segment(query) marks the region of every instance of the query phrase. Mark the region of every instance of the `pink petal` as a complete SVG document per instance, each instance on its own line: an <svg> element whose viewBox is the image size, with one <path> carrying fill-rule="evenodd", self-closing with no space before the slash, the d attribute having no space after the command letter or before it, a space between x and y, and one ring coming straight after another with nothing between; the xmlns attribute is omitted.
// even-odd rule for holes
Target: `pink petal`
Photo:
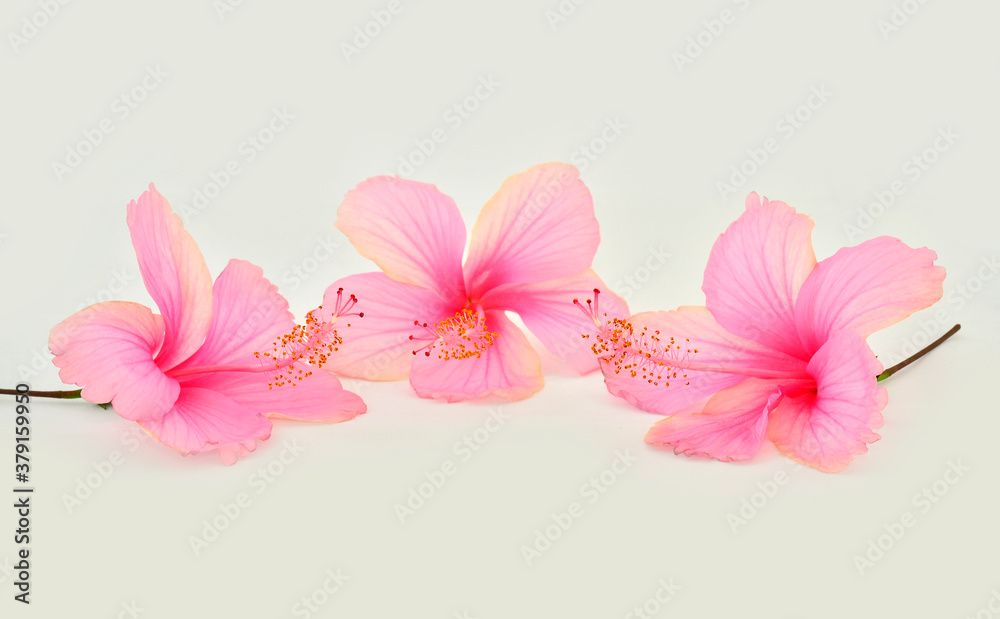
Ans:
<svg viewBox="0 0 1000 619"><path fill-rule="evenodd" d="M578 300L586 307L586 302L594 297L593 289L599 289L598 308L602 320L630 316L626 302L609 290L608 286L590 269L571 277L532 284L505 284L489 291L481 300L484 308L509 310L517 313L531 332L537 337L548 350L569 364L582 374L599 369L599 363L596 354L591 350L593 342L592 336L597 333L597 327L573 301Z"/></svg>
<svg viewBox="0 0 1000 619"><path fill-rule="evenodd" d="M758 451L766 431L768 416L783 398L777 381L750 378L717 393L709 399L703 411L692 415L670 417L655 424L646 435L645 441L650 444L672 445L676 454L703 455L723 461L746 460L753 457Z"/></svg>
<svg viewBox="0 0 1000 619"><path fill-rule="evenodd" d="M216 372L199 376L184 384L185 389L191 386L204 388L219 392L240 405L258 412L272 419L288 419L335 423L349 420L366 411L366 406L359 396L343 389L339 380L330 373L314 369L311 376L299 380L295 386L288 385L269 389L270 374L241 372Z"/></svg>
<svg viewBox="0 0 1000 619"><path fill-rule="evenodd" d="M809 363L809 373L816 380L817 392L784 399L773 413L769 428L769 437L783 453L797 461L825 472L836 472L846 467L854 456L867 452L867 444L880 438L873 430L881 426L881 411L887 402L884 388L876 384L876 377L883 369L862 337L849 331L838 331L820 348Z"/></svg>
<svg viewBox="0 0 1000 619"><path fill-rule="evenodd" d="M230 262L217 279L213 287L212 304L212 321L204 344L189 358L178 366L174 371L217 365L260 365L253 352L270 350L272 342L279 336L290 332L295 325L294 317L289 310L287 301L264 276L260 268L248 262L234 259Z"/></svg>
<svg viewBox="0 0 1000 619"><path fill-rule="evenodd" d="M703 285L707 306L722 326L735 334L800 358L808 358L798 340L795 329L794 306L799 290L816 263L810 239L813 221L784 203L765 200L762 204L757 194L753 193L747 199L745 212L719 238L713 247L705 273Z"/></svg>
<svg viewBox="0 0 1000 619"><path fill-rule="evenodd" d="M367 180L348 193L339 208L336 225L348 237L361 255L372 260L390 277L399 281L435 290L443 297L457 304L466 299L461 263L466 241L466 228L454 200L439 191L434 185L387 176L379 176Z"/></svg>
<svg viewBox="0 0 1000 619"><path fill-rule="evenodd" d="M222 454L225 462L232 464L233 456L244 455L247 444L254 445L255 441L268 439L271 432L271 422L251 408L239 404L218 392L208 389L185 386L173 408L160 419L140 421L140 425L162 443L185 455L198 453L204 451L229 446Z"/></svg>
<svg viewBox="0 0 1000 619"><path fill-rule="evenodd" d="M234 464L239 460L255 450L258 444L257 440L251 440L238 443L223 445L219 446L218 450L222 460L228 467Z"/></svg>
<svg viewBox="0 0 1000 619"><path fill-rule="evenodd" d="M431 357L419 352L414 358L410 381L417 394L422 397L444 399L451 402L490 395L495 395L515 400L526 398L541 389L545 383L541 374L540 359L523 334L501 311L487 311L485 317L487 330L497 333L494 344L486 349L480 358L440 360L437 351L431 351Z"/></svg>
<svg viewBox="0 0 1000 619"><path fill-rule="evenodd" d="M344 340L338 351L330 356L324 368L339 375L370 380L400 380L409 374L415 346L409 336L423 330L414 326L414 321L426 322L431 325L453 315L459 307L442 300L436 292L416 286L398 282L381 273L365 273L338 280L327 289L323 302L323 308L334 308L337 290L343 286L344 295L356 294L358 301L354 309L364 313L364 317L351 317L337 323L338 333Z"/></svg>
<svg viewBox="0 0 1000 619"><path fill-rule="evenodd" d="M930 306L942 298L945 268L933 265L937 255L928 248L912 249L899 240L891 237L880 237L849 248L843 248L831 257L821 261L802 287L796 307L796 318L800 337L809 350L816 350L837 330L848 329L864 337L893 324L917 311Z"/></svg>
<svg viewBox="0 0 1000 619"><path fill-rule="evenodd" d="M730 333L717 322L706 307L683 306L673 311L640 313L630 318L634 333L639 334L645 326L648 334L659 332L660 343L649 350L633 345L634 354L617 364L603 363L606 384L611 394L622 398L638 408L662 415L671 415L680 412L723 389L731 387L749 377L793 380L806 376L806 362ZM677 372L677 376L651 382L640 370L633 376L628 364L644 363L640 355L646 352L653 353L653 361L663 361ZM675 343L667 351L669 339L674 337ZM664 375L664 370L657 365L657 375Z"/></svg>
<svg viewBox="0 0 1000 619"><path fill-rule="evenodd" d="M590 268L600 237L590 192L579 178L579 171L573 166L560 163L549 163L535 166L506 180L498 191L485 205L474 227L465 268L465 279L471 299L477 300L492 288L508 283L534 283L572 276Z"/></svg>
<svg viewBox="0 0 1000 619"><path fill-rule="evenodd" d="M62 382L83 386L82 397L93 403L112 403L116 412L126 419L137 420L158 418L171 408L177 400L180 388L176 380L165 375L153 360L164 338L164 320L148 308L136 303L113 301L89 306L53 327L50 333L49 345Z"/></svg>
<svg viewBox="0 0 1000 619"><path fill-rule="evenodd" d="M142 194L137 202L133 201L127 206L127 221L145 285L164 318L165 334L162 347L157 356L157 364L166 372L188 357L203 343L211 322L212 302L212 280L204 259L193 239L184 228L181 219L173 213L167 201L150 184L150 189Z"/></svg>

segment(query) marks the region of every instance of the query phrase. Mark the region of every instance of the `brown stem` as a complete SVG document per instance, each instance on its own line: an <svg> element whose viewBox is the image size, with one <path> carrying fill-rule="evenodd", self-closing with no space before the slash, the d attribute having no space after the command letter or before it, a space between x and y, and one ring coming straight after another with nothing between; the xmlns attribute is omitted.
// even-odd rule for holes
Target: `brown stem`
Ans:
<svg viewBox="0 0 1000 619"><path fill-rule="evenodd" d="M15 389L0 389L0 395L26 395L30 397L55 398L58 399L76 399L81 398L81 390L67 391L19 391Z"/></svg>
<svg viewBox="0 0 1000 619"><path fill-rule="evenodd" d="M939 338L924 348L905 360L887 369L877 377L877 381L881 381L885 379L919 359L937 347L960 330L961 324L957 324Z"/></svg>

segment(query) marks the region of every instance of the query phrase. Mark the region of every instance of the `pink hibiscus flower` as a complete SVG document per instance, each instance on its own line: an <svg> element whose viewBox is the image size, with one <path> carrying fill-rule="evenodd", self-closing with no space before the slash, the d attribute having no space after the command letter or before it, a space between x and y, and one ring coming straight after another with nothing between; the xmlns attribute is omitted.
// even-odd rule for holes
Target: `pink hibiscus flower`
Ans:
<svg viewBox="0 0 1000 619"><path fill-rule="evenodd" d="M335 222L362 255L374 261L383 272L360 274L337 281L326 291L325 305L341 286L361 296L358 306L367 316L328 367L339 374L372 380L399 380L409 375L411 386L422 397L454 401L492 394L514 400L530 396L543 387L539 356L520 329L504 313L515 312L544 346L583 374L599 365L580 336L589 322L569 304L572 299L604 285L590 267L599 243L599 229L589 192L575 167L557 162L535 166L508 179L484 207L474 227L464 267L462 261L467 231L455 202L432 185L385 176L371 178L347 194ZM621 312L628 312L624 301L609 293L605 304Z"/></svg>
<svg viewBox="0 0 1000 619"><path fill-rule="evenodd" d="M328 372L310 372L307 361L320 366L341 342L332 324L349 313L353 300L337 303L326 322L310 314L305 326L297 326L284 299L254 264L232 259L213 284L203 256L165 199L150 184L150 189L128 205L127 220L143 280L161 315L138 303L113 301L91 305L52 328L49 345L62 381L82 386L82 398L95 403L110 403L120 416L136 422L159 441L185 455L218 448L224 462L231 464L270 436L272 417L328 422L346 421L367 410L360 397L343 389L338 379Z"/></svg>
<svg viewBox="0 0 1000 619"><path fill-rule="evenodd" d="M627 319L615 315L606 320L593 348L602 360L608 391L645 410L670 416L651 428L645 442L671 445L676 453L699 454L725 461L749 459L756 454L765 436L790 458L825 472L840 471L879 437L874 431L882 425L881 411L887 403L886 390L875 383L883 368L865 341L868 335L940 300L945 270L933 264L937 254L927 248L913 249L894 238L880 237L840 251L817 264L810 240L813 221L785 204L749 195L744 213L714 244L703 282L707 307L681 307L675 311L642 313Z"/></svg>

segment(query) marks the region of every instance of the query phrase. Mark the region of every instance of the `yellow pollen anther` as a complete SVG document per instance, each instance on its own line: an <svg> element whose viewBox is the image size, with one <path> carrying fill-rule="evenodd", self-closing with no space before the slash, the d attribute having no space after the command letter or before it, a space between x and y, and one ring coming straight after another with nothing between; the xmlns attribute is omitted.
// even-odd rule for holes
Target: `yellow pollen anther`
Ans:
<svg viewBox="0 0 1000 619"><path fill-rule="evenodd" d="M415 355L421 352L428 357L436 350L439 359L446 360L480 358L485 350L495 343L498 333L487 330L485 316L466 308L460 311L453 316L436 323L431 327L426 322L414 321L414 326L422 328L424 332L420 336L410 335L410 340L428 342L424 347L411 351Z"/></svg>
<svg viewBox="0 0 1000 619"><path fill-rule="evenodd" d="M344 340L333 326L339 318L346 316L363 316L362 312L348 313L357 302L357 298L351 294L345 301L342 288L337 291L336 308L332 313L329 321L316 317L315 312L322 310L322 306L306 315L305 324L294 326L291 332L280 336L274 341L270 352L254 352L255 357L265 363L264 369L273 373L273 382L268 383L269 389L288 385L293 386L313 374L312 368L322 368L328 361L331 354L338 351Z"/></svg>
<svg viewBox="0 0 1000 619"><path fill-rule="evenodd" d="M683 365L689 355L699 351L688 348L683 354L678 352L681 347L672 336L666 341L659 330L649 330L647 326L638 329L627 319L610 317L607 312L601 312L598 306L600 290L595 288L593 292L593 300L587 299L582 304L578 298L572 301L596 327L597 334L585 333L582 338L594 341L590 350L617 374L625 372L627 376L645 381L650 385L670 387L670 379L687 378Z"/></svg>
<svg viewBox="0 0 1000 619"><path fill-rule="evenodd" d="M647 327L636 328L628 319L618 318L607 318L599 326L599 330L593 337L592 352L600 358L617 375L623 372L628 376L655 386L669 387L672 379L687 379L687 373L683 366L688 356L699 351L687 347L683 353L675 338L662 336L659 330L651 330ZM584 334L584 338L590 338L591 334Z"/></svg>

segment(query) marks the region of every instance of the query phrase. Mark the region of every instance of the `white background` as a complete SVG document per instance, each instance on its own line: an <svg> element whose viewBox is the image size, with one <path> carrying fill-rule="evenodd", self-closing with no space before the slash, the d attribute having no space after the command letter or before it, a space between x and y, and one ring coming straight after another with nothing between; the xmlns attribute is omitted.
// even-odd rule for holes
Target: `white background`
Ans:
<svg viewBox="0 0 1000 619"><path fill-rule="evenodd" d="M654 617L967 617L986 607L992 588L1000 589L996 379L1000 285L982 265L997 256L996 172L1000 5L984 0L908 2L894 32L878 26L893 16L894 1L586 2L554 27L545 12L559 10L559 2L401 1L402 10L355 56L342 50L387 2L246 2L220 18L212 2L70 2L25 42L10 41L41 8L32 0L12 0L3 7L0 277L3 283L0 376L6 388L25 378L36 389L61 388L45 347L49 328L92 300L112 298L148 303L125 226L125 206L153 182L178 210L233 159L242 172L187 223L215 275L232 256L260 264L300 315L318 304L326 286L339 277L373 269L332 225L343 193L369 176L391 172L437 127L448 137L411 175L455 197L469 225L505 177L542 161L573 160L593 193L603 238L594 268L639 311L702 303L701 275L713 241L738 214L750 189L787 202L814 218L817 257L885 233L936 250L947 271L946 300L869 340L887 365L957 321L964 325L956 339L890 381L882 439L840 475L799 469L768 446L750 463L738 465L682 457L645 447L642 436L656 418L607 395L599 375L578 377L545 355L546 388L531 399L501 406L509 420L466 462L452 445L485 424L494 403L443 404L415 398L407 383L347 383L368 401L369 414L334 426L277 423L271 440L238 465L225 468L214 454L184 458L146 438L113 413L80 401L33 403L33 605L14 604L11 574L0 572L0 607L47 617L114 617L134 601L144 618L306 616L295 607L337 569L350 578L312 617L624 617L671 579L681 589ZM520 550L573 502L583 503L583 515L530 567ZM448 459L459 470L403 525L393 508ZM917 522L862 575L853 559L907 511ZM242 491L251 504L198 556L189 542ZM638 459L594 504L581 497L581 487L608 467L621 449ZM52 170L104 117L115 127L68 175ZM251 162L240 144L267 125L276 107L295 117ZM771 137L779 149L725 197L718 185ZM970 469L925 513L912 496L941 479L951 460ZM252 476L278 459L287 440L306 448L260 495ZM65 497L86 493L87 476L117 450L125 460L80 505L67 509ZM676 60L725 8L729 23L683 71ZM500 85L458 126L444 115L490 77ZM157 66L167 74L124 119L120 99ZM0 480L12 487L12 421L0 425ZM577 150L599 138L608 119L626 125L592 162ZM0 561L13 559L13 509L0 509ZM736 533L728 520L747 500L763 505ZM888 209L868 206L898 179L903 190ZM927 150L934 162L916 178L903 166ZM766 503L758 489L777 474L788 479ZM932 144L948 128L960 136L941 153ZM786 113L809 118L789 135ZM806 109L814 87L833 94Z"/></svg>

